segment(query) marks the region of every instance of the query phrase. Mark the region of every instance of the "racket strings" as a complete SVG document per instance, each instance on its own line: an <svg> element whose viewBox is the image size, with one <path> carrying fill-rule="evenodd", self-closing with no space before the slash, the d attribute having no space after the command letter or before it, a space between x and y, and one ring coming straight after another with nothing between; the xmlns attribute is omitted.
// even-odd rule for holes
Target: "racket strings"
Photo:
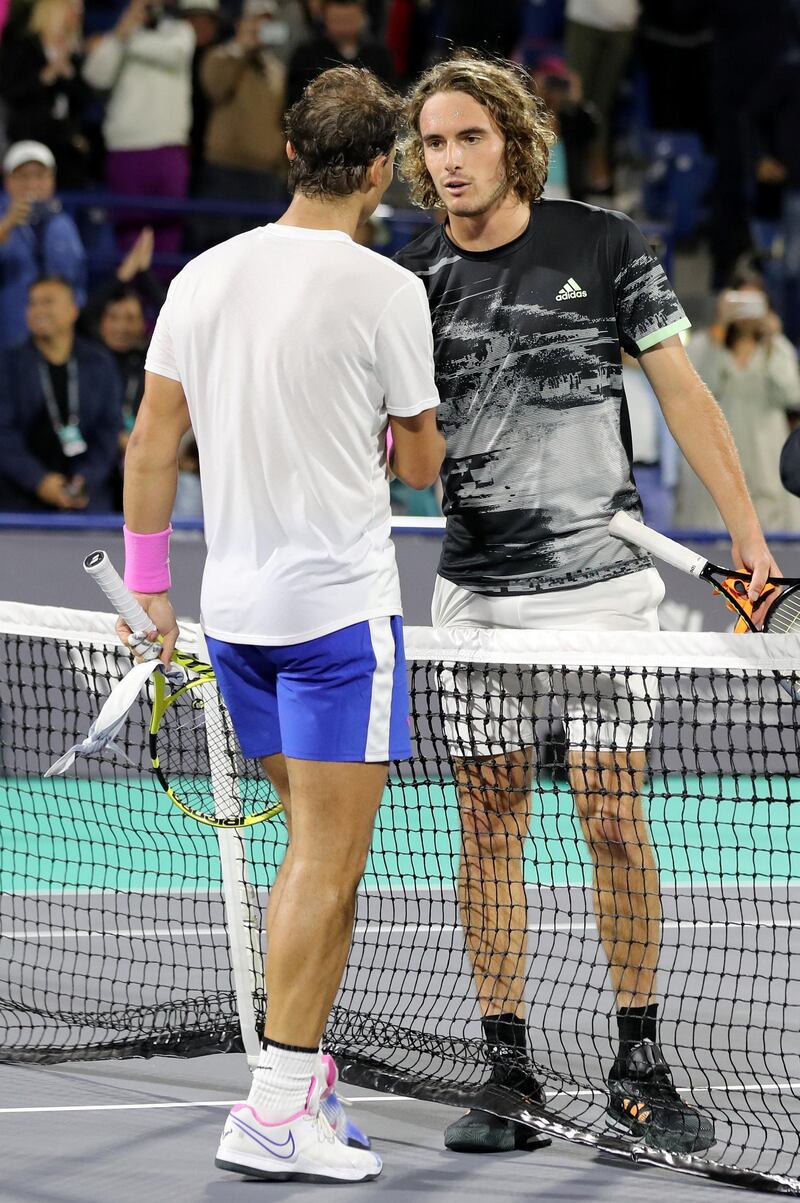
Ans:
<svg viewBox="0 0 800 1203"><path fill-rule="evenodd" d="M800 627L800 587L787 594L785 598L776 601L767 619L767 631L774 633L788 633Z"/></svg>
<svg viewBox="0 0 800 1203"><path fill-rule="evenodd" d="M204 819L225 823L232 823L262 814L276 806L279 801L272 786L264 777L257 763L243 757L228 713L218 696L214 684L209 684L190 691L168 704L156 735L156 748L162 776L174 796L186 810ZM213 691L213 705L209 703L209 691Z"/></svg>

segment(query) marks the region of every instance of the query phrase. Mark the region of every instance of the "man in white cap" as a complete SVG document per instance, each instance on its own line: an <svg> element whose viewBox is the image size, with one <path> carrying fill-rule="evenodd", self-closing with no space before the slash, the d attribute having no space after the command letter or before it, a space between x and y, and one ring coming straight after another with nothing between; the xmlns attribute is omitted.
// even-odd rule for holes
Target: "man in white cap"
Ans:
<svg viewBox="0 0 800 1203"><path fill-rule="evenodd" d="M25 316L29 289L36 279L47 276L59 276L71 285L78 305L82 306L86 299L86 254L77 228L72 218L63 212L55 195L56 181L54 156L47 146L37 141L21 141L10 145L3 159L3 191L0 195L0 349L24 340L28 334Z"/></svg>

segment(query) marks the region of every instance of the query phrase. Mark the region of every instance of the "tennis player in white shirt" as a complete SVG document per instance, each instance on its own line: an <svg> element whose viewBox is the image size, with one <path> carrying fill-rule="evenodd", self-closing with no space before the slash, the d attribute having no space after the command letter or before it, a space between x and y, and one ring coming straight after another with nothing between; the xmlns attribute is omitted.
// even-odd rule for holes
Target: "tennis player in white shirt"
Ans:
<svg viewBox="0 0 800 1203"><path fill-rule="evenodd" d="M395 139L403 117L400 101L367 71L340 67L319 76L288 115L290 206L278 223L247 232L197 257L173 281L150 345L144 397L128 447L125 473L126 579L163 637L166 661L179 635L169 597L169 522L176 489L178 444L191 423L199 448L208 552L202 587L202 620L217 677L245 755L259 759L285 805L291 840L268 907L266 976L269 1005L263 1050L248 1099L229 1112L215 1165L249 1177L361 1182L378 1176L382 1161L344 1116L335 1094L336 1067L319 1053L321 1036L346 964L356 898L390 761L410 755L400 592L392 542L386 458L387 422L393 435L392 469L404 482L421 489L437 479L445 444L437 429L430 315L424 287L409 271L353 242L356 229L373 213L392 177Z"/></svg>

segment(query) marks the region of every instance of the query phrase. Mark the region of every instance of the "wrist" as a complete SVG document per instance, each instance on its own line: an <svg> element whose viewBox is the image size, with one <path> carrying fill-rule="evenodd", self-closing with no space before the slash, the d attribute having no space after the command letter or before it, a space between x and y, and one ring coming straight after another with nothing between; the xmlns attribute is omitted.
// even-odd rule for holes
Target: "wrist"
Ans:
<svg viewBox="0 0 800 1203"><path fill-rule="evenodd" d="M158 594L167 592L171 586L169 555L169 543L172 530L171 525L159 532L143 534L132 531L127 526L123 527L126 556L124 582L133 593Z"/></svg>

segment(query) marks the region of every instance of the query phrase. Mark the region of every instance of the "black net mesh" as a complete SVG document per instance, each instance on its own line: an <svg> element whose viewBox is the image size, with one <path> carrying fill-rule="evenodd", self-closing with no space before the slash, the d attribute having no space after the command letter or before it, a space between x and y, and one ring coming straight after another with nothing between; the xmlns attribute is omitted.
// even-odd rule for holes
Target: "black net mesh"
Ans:
<svg viewBox="0 0 800 1203"><path fill-rule="evenodd" d="M799 1194L800 1002L795 965L800 856L796 675L767 666L655 668L495 663L460 662L451 655L410 660L414 758L393 768L359 899L352 952L325 1040L348 1081L442 1101L476 1104L603 1149L774 1191ZM83 761L69 777L42 780L43 769L82 733L127 662L103 644L30 635L0 635L3 835L0 930L0 1057L9 1060L202 1051L239 1046L235 997L222 902L216 832L187 821L144 774L118 760ZM609 1076L617 1049L616 1009L659 1003L659 1039L678 1096L714 1125L710 1147L670 1152L665 1136L628 1136L608 1126ZM263 904L286 846L285 826L280 818L245 831L250 875ZM502 1063L483 1037L481 1012L524 1015L529 1048ZM144 706L136 710L120 741L136 767L142 764ZM225 733L215 784L250 775ZM198 739L203 711L174 726ZM266 1002L256 986L254 1007L262 1017Z"/></svg>

